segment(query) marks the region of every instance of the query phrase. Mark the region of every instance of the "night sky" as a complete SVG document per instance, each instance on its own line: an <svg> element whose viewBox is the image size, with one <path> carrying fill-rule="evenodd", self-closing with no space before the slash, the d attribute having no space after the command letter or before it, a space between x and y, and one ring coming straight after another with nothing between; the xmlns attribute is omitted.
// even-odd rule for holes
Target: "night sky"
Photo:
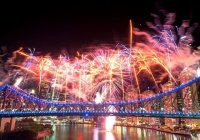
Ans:
<svg viewBox="0 0 200 140"><path fill-rule="evenodd" d="M188 1L180 0L164 0L161 2L149 0L139 0L134 4L134 0L117 2L113 0L99 0L79 2L78 0L75 0L71 3L66 3L52 2L48 1L45 3L27 1L27 3L5 3L0 5L0 16L1 20L0 27L0 45L6 45L10 50L14 50L20 47L29 48L36 48L37 51L50 52L59 52L62 48L66 48L69 52L73 52L78 49L88 46L91 44L106 43L111 43L116 44L120 42L124 44L128 43L128 39L129 19L132 19L135 27L145 29L145 21L150 20L150 12L159 13L159 8L164 7L168 12L177 12L177 24L180 24L181 19L190 19L194 22L200 22L200 18L198 8L198 4L193 0ZM195 34L198 35L200 31L199 26Z"/></svg>

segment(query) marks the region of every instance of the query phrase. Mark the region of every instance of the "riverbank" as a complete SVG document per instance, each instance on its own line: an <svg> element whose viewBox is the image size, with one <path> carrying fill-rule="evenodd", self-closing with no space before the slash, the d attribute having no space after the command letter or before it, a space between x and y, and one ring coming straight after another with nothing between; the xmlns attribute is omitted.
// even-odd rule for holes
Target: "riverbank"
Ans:
<svg viewBox="0 0 200 140"><path fill-rule="evenodd" d="M194 130L187 131L189 132L183 131L174 131L168 130L161 128L150 126L138 125L134 125L122 124L124 125L120 124L116 124L115 126L120 126L131 127L140 128L153 130L166 133L179 135L181 136L188 137L192 137L194 136L200 139L200 130L196 131L195 135L192 131Z"/></svg>
<svg viewBox="0 0 200 140"><path fill-rule="evenodd" d="M17 131L12 131L8 132L0 133L0 139L5 140L21 140L19 139L28 140L32 140L41 139L47 136L49 136L53 134L53 131L51 130L45 130L37 132L30 130L19 130Z"/></svg>
<svg viewBox="0 0 200 140"><path fill-rule="evenodd" d="M190 137L191 136L191 132L179 131L173 131L167 130L160 128L151 127L145 126L131 126L134 127L141 128L154 130L167 133L179 135L182 135Z"/></svg>
<svg viewBox="0 0 200 140"><path fill-rule="evenodd" d="M37 139L43 138L47 136L49 136L53 134L53 130L43 130L45 131L41 131L37 133Z"/></svg>
<svg viewBox="0 0 200 140"><path fill-rule="evenodd" d="M13 131L0 133L0 139L5 140L36 140L37 136L37 133L33 131L29 130L20 130L16 131Z"/></svg>

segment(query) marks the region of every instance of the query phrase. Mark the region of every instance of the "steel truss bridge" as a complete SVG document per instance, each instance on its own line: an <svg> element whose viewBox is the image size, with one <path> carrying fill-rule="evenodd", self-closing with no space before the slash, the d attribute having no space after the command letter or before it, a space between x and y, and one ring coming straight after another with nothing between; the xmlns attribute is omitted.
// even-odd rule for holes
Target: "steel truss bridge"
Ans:
<svg viewBox="0 0 200 140"><path fill-rule="evenodd" d="M195 77L195 78L172 89L163 93L159 93L149 97L137 100L132 101L110 102L94 103L96 102L57 102L40 99L18 88L8 85L4 85L0 87L0 117L16 117L39 116L100 116L111 116L109 115L118 116L128 116L151 117L158 117L181 118L189 118L200 119L200 94L198 90L199 85L200 77Z"/></svg>

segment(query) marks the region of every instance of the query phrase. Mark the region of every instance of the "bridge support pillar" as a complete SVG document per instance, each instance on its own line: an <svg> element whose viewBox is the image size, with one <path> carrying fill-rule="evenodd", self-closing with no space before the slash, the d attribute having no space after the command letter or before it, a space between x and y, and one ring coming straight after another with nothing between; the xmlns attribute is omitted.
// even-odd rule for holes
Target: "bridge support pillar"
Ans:
<svg viewBox="0 0 200 140"><path fill-rule="evenodd" d="M9 131L13 131L15 128L15 124L16 120L15 117L10 117L12 118L0 118L0 123L1 121L0 126L0 132L4 132L5 130L6 123L7 124L9 124Z"/></svg>

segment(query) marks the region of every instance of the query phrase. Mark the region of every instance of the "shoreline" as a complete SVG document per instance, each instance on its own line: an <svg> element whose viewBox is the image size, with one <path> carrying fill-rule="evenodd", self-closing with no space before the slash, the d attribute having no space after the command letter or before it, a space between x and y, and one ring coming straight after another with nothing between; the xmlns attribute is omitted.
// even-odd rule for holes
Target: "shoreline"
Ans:
<svg viewBox="0 0 200 140"><path fill-rule="evenodd" d="M149 129L158 131L172 134L181 135L187 136L190 137L191 136L191 132L188 132L176 131L165 130L163 129L151 127L141 126L130 126L133 127L147 129ZM129 127L128 125L127 127Z"/></svg>
<svg viewBox="0 0 200 140"><path fill-rule="evenodd" d="M48 130L44 130L37 133L37 139L44 138L44 137L52 135L53 131L54 130L46 129Z"/></svg>
<svg viewBox="0 0 200 140"><path fill-rule="evenodd" d="M124 125L118 124L114 126L119 126L132 127L146 129L154 130L157 131L167 133L178 135L184 136L187 137L194 137L194 135L190 132L179 131L175 131L165 130L161 128L150 127L146 126L142 126L128 125ZM196 137L200 138L200 130L196 135Z"/></svg>

